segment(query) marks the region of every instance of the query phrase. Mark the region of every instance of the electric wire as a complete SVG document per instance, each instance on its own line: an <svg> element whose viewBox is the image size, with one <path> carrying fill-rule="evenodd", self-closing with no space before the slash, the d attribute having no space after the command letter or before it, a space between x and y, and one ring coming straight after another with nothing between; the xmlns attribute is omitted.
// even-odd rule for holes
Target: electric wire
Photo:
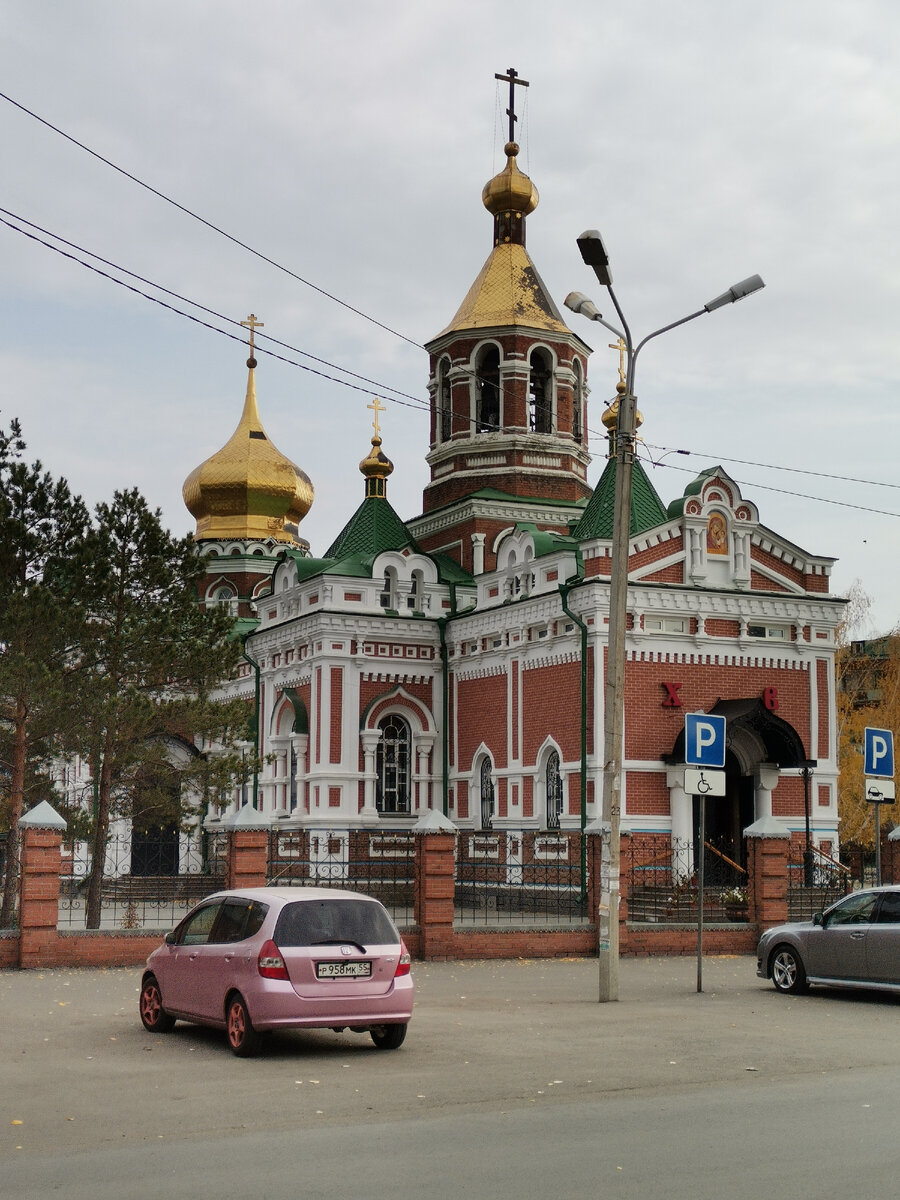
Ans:
<svg viewBox="0 0 900 1200"><path fill-rule="evenodd" d="M19 110L139 186L261 260L370 323L419 349L423 348L419 342L381 322L278 262L139 178L5 93L0 92L0 99L5 100Z"/></svg>
<svg viewBox="0 0 900 1200"><path fill-rule="evenodd" d="M247 344L240 322L128 270L0 206L0 224L82 266L96 274L155 304L204 328L238 342ZM254 347L258 352L331 382L337 383L356 391L424 412L430 409L430 402L363 376L268 335L257 333L258 337L373 386L365 387L296 361L264 346ZM162 300L80 258L32 232L12 222L17 221L123 274L241 330L232 333ZM724 462L729 462L859 484L895 488L899 485L797 468L793 468L669 447L643 442L646 448ZM812 495L751 481L735 480L740 486L891 517L900 517L899 513L826 497ZM651 458L653 466L695 475L693 468L655 461ZM604 438L605 433L589 428L588 433Z"/></svg>

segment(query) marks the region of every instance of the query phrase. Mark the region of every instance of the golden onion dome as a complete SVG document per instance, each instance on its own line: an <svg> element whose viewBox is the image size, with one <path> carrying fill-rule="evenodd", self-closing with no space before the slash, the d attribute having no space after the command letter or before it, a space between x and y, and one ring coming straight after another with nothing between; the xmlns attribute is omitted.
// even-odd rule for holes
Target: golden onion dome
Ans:
<svg viewBox="0 0 900 1200"><path fill-rule="evenodd" d="M506 144L504 151L507 156L507 163L505 168L485 185L482 194L483 204L495 217L502 213L513 212L524 217L534 211L540 201L537 189L528 176L520 171L516 163L516 157L520 149L516 142L511 141Z"/></svg>
<svg viewBox="0 0 900 1200"><path fill-rule="evenodd" d="M359 463L359 469L366 480L366 496L385 496L386 492L385 482L394 469L394 465L381 449L382 441L380 436L376 431L371 440L371 449L368 455Z"/></svg>
<svg viewBox="0 0 900 1200"><path fill-rule="evenodd" d="M272 540L289 544L297 542L297 526L309 510L314 498L314 488L308 476L273 445L262 426L257 407L254 371L257 360L252 356L247 362L249 373L244 407L237 429L224 447L192 471L183 485L184 503L196 521L195 540Z"/></svg>

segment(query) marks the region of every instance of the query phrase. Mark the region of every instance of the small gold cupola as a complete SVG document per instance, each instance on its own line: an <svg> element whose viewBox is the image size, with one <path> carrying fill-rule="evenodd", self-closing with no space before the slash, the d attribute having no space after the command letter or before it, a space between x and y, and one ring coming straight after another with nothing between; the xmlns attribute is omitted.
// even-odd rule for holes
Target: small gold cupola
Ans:
<svg viewBox="0 0 900 1200"><path fill-rule="evenodd" d="M504 148L507 159L506 168L484 185L481 201L494 218L494 245L512 244L525 245L525 219L539 204L538 190L529 177L519 170L516 160L520 148L515 141L509 141Z"/></svg>
<svg viewBox="0 0 900 1200"><path fill-rule="evenodd" d="M620 337L616 343L609 344L608 348L619 350L619 380L616 387L616 398L607 408L601 416L601 420L607 430L608 440L608 449L607 458L614 458L616 454L616 437L619 409L627 388L625 374L625 364L626 344ZM640 411L635 408L635 432L643 423L643 416Z"/></svg>
<svg viewBox="0 0 900 1200"><path fill-rule="evenodd" d="M195 540L271 540L294 545L299 542L298 525L313 504L314 489L309 477L275 447L266 434L258 413L255 384L256 359L253 355L253 331L259 324L252 315L245 324L250 324L251 331L247 389L242 414L236 430L224 447L192 471L183 485L183 501L196 522Z"/></svg>
<svg viewBox="0 0 900 1200"><path fill-rule="evenodd" d="M371 451L359 464L359 469L366 481L365 497L386 497L386 481L394 469L394 465L381 449L382 443L379 427L379 413L386 410L376 397L374 403L366 407L374 410L374 431L371 441Z"/></svg>

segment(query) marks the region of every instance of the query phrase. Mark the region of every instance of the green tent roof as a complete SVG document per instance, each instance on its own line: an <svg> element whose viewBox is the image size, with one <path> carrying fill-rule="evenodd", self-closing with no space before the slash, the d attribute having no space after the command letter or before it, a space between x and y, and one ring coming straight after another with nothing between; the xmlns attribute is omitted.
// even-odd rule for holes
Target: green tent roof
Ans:
<svg viewBox="0 0 900 1200"><path fill-rule="evenodd" d="M572 536L580 540L592 538L611 539L613 534L616 468L616 460L610 458L582 516L572 530ZM665 507L639 461L633 463L631 509L629 531L632 537L666 522L668 518Z"/></svg>
<svg viewBox="0 0 900 1200"><path fill-rule="evenodd" d="M407 546L416 551L418 547L405 525L384 497L369 496L365 498L326 553L325 558L334 560L359 555L374 557L387 550L400 550Z"/></svg>

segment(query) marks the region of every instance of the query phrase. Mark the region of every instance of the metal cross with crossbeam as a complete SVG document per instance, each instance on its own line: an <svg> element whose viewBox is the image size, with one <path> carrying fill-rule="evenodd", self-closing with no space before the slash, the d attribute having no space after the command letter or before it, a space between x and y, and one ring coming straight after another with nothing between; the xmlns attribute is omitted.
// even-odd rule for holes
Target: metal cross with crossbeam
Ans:
<svg viewBox="0 0 900 1200"><path fill-rule="evenodd" d="M379 421L379 413L386 411L386 406L380 404L378 396L374 398L374 403L367 405L367 408L374 411L374 419L373 423L375 436L380 436Z"/></svg>
<svg viewBox="0 0 900 1200"><path fill-rule="evenodd" d="M249 327L250 333L249 343L251 356L254 356L254 335L255 329L264 327L264 323L258 320L252 312L247 319L241 321L240 324L245 327Z"/></svg>
<svg viewBox="0 0 900 1200"><path fill-rule="evenodd" d="M521 79L514 68L509 68L506 75L495 74L495 79L509 83L509 107L506 111L509 121L509 142L515 141L515 123L518 119L515 113L515 85L526 87L530 86L528 81Z"/></svg>

